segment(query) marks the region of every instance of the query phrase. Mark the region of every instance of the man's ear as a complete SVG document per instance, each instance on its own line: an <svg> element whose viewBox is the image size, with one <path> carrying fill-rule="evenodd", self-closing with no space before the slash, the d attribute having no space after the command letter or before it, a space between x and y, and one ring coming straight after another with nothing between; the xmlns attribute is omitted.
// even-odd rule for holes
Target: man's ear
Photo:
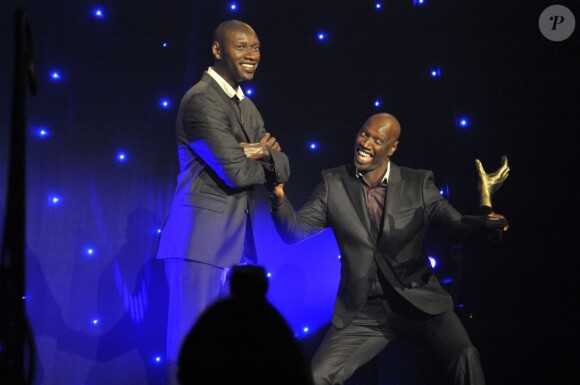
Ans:
<svg viewBox="0 0 580 385"><path fill-rule="evenodd" d="M394 143L391 147L389 151L389 157L393 155L396 150L398 146L399 141L398 143L398 141Z"/></svg>
<svg viewBox="0 0 580 385"><path fill-rule="evenodd" d="M213 42L212 45L212 53L215 59L217 60L221 60L221 53L220 46L218 42Z"/></svg>

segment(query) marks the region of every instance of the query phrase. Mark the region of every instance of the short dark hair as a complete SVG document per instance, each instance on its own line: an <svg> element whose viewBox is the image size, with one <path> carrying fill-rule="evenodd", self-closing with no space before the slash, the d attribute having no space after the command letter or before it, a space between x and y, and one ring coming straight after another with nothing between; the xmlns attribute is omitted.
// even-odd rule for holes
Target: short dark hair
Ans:
<svg viewBox="0 0 580 385"><path fill-rule="evenodd" d="M228 29L233 28L239 28L244 27L253 30L248 24L242 21L233 19L233 20L224 21L218 25L214 31L213 36L213 42L223 43L225 33Z"/></svg>

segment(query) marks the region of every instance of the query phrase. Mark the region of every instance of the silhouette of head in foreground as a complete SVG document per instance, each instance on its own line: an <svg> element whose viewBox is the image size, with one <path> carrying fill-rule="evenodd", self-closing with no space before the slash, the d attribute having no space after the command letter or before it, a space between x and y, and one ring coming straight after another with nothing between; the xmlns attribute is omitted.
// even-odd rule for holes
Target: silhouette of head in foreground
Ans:
<svg viewBox="0 0 580 385"><path fill-rule="evenodd" d="M264 269L259 266L234 266L230 279L230 296L215 302L202 314L185 339L181 349L179 358L178 379L181 385L206 384L266 384L289 385L313 385L309 363L286 320L266 299L268 284Z"/></svg>

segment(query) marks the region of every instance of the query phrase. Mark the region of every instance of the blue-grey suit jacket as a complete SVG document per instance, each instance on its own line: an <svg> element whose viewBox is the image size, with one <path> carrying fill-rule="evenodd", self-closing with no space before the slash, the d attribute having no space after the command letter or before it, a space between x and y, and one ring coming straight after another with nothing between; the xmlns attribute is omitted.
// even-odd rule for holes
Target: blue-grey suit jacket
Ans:
<svg viewBox="0 0 580 385"><path fill-rule="evenodd" d="M247 97L241 101L243 124L231 100L206 71L200 81L187 91L180 104L176 126L177 144L180 170L171 207L161 232L157 254L157 258L184 258L221 267L229 267L240 262L243 254L255 263L257 259L252 230L254 202L254 186L258 184L287 182L290 172L288 157L282 152L270 151L271 162L249 160L240 146L240 142L255 143L265 134L264 122L253 102Z"/></svg>

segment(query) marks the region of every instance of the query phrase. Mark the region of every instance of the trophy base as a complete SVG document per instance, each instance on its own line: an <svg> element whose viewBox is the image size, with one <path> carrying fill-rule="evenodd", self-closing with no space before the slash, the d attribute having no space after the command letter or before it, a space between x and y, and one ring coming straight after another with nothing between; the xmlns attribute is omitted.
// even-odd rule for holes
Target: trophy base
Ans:
<svg viewBox="0 0 580 385"><path fill-rule="evenodd" d="M463 224L467 224L481 228L492 229L501 229L507 226L509 222L505 219L497 218L491 218L486 215L464 215L461 220Z"/></svg>

